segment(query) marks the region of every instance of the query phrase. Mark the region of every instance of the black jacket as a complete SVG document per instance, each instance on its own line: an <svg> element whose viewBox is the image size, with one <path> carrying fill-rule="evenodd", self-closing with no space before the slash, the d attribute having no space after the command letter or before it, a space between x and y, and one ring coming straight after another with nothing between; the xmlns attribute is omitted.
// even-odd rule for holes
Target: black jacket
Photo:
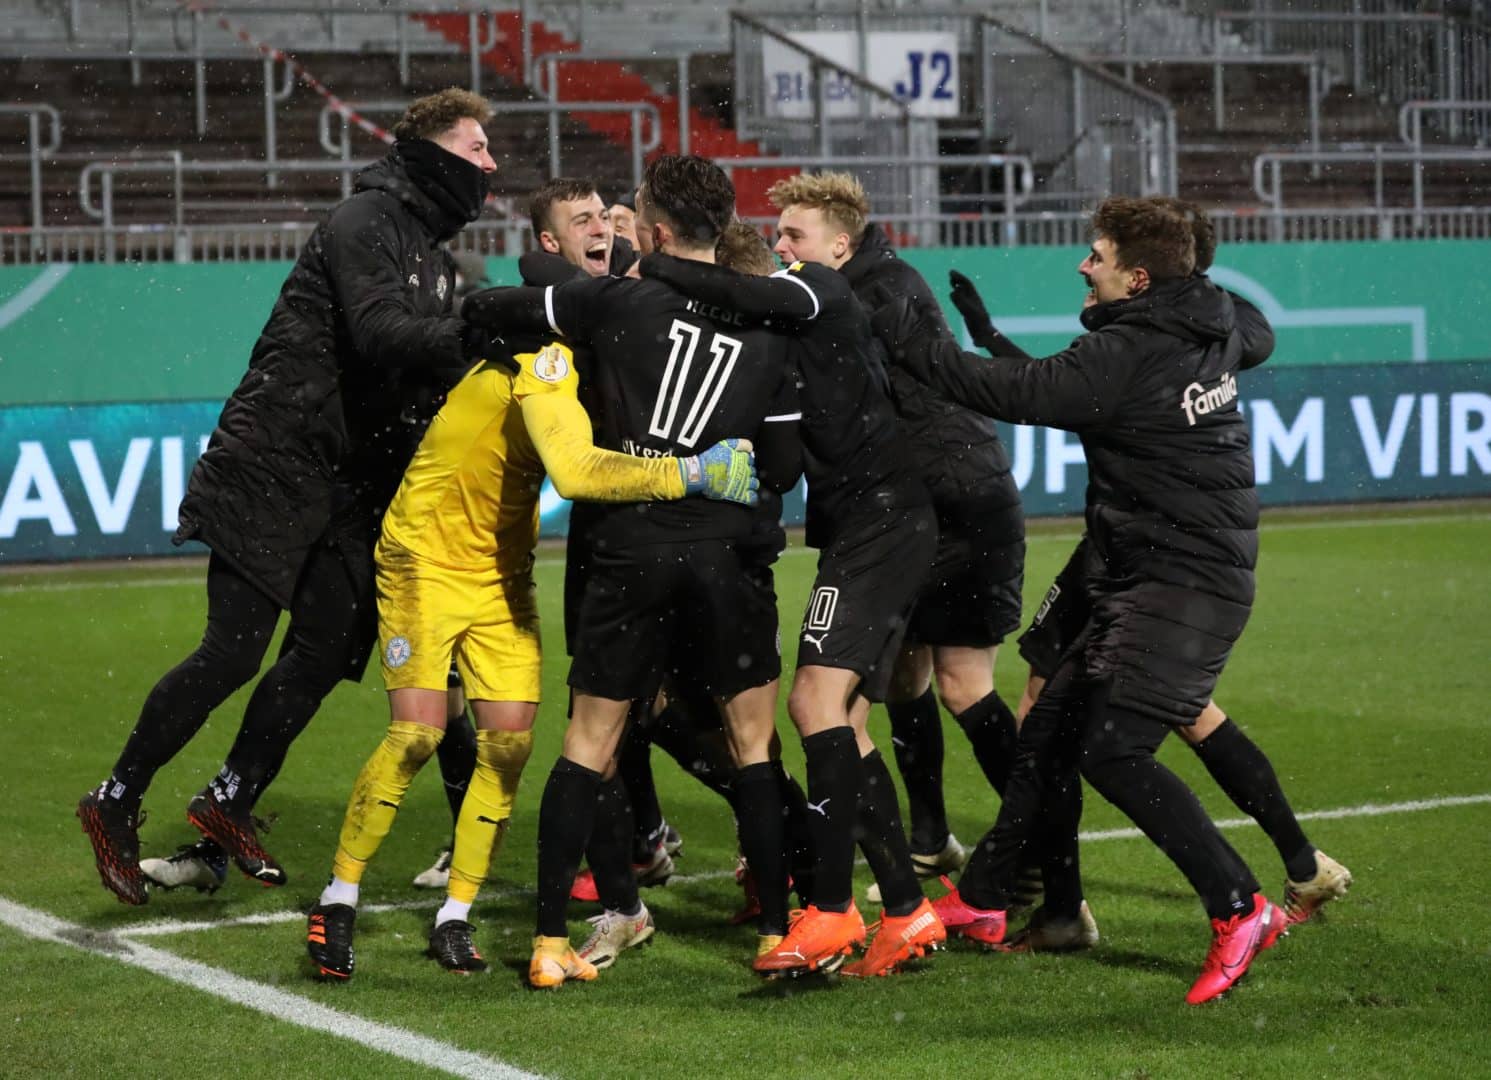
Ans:
<svg viewBox="0 0 1491 1080"><path fill-rule="evenodd" d="M1019 503L1019 492L1010 475L1010 458L991 421L928 387L892 359L888 365L893 399L915 470L930 491L941 521L947 521L959 504L978 503L977 513ZM863 235L853 256L840 268L866 309L874 310L893 298L905 298L915 312L925 332L941 337L951 346L955 342L931 289L918 271L896 255L882 229L870 224Z"/></svg>
<svg viewBox="0 0 1491 1080"><path fill-rule="evenodd" d="M175 541L202 540L283 607L289 608L301 567L313 546L329 537L366 551L426 423L464 364L461 321L451 316L454 265L443 244L479 212L484 182L475 166L427 142L400 143L386 158L358 174L355 194L337 206L313 232L291 271L250 356L249 369L227 403L188 484Z"/></svg>
<svg viewBox="0 0 1491 1080"><path fill-rule="evenodd" d="M1085 578L1094 613L1086 659L1090 675L1113 680L1112 702L1177 723L1191 723L1206 703L1231 647L1244 628L1254 593L1258 508L1248 430L1236 402L1236 372L1271 352L1272 336L1261 319L1240 330L1231 297L1204 277L1158 283L1137 298L1093 306L1081 315L1088 332L1063 352L1044 360L1007 359L991 363L934 334L899 303L876 313L876 326L906 369L952 399L999 419L1064 428L1080 435L1089 467L1086 514L1090 551Z"/></svg>

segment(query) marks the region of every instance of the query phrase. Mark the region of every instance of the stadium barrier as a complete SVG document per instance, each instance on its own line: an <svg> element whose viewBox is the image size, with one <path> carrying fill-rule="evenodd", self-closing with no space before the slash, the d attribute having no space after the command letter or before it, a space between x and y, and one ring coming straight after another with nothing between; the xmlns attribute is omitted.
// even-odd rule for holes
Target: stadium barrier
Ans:
<svg viewBox="0 0 1491 1080"><path fill-rule="evenodd" d="M183 487L285 276L289 264L0 267L0 562L162 555L177 551L169 543ZM1259 490L1268 505L1491 495L1491 359L1491 340L1491 327L1467 314L1484 308L1484 241L1434 243L1253 245L1224 248L1213 277L1259 304L1275 325L1279 348L1270 364L1239 377L1240 401L1252 425ZM906 255L943 294L947 268L956 266L978 281L1001 328L1035 353L1055 352L1079 333L1078 249L917 250ZM1067 433L1001 425L1030 515L1061 514L1080 510L1086 477L1079 443ZM546 492L544 530L561 535L568 519L563 502ZM493 280L515 280L511 261L493 260ZM800 491L787 502L788 521L801 521Z"/></svg>

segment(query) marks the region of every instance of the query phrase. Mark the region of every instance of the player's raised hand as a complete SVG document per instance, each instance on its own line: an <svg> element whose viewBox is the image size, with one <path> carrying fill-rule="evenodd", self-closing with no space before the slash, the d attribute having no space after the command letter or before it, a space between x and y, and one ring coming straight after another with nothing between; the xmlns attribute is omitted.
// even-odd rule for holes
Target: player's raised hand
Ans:
<svg viewBox="0 0 1491 1080"><path fill-rule="evenodd" d="M759 482L756 475L752 442L746 439L728 439L717 443L698 455L678 460L687 494L699 493L708 498L752 506L756 504Z"/></svg>
<svg viewBox="0 0 1491 1080"><path fill-rule="evenodd" d="M980 347L993 351L993 342L999 336L983 299L970 279L956 270L949 270L952 303L962 315L971 340Z"/></svg>

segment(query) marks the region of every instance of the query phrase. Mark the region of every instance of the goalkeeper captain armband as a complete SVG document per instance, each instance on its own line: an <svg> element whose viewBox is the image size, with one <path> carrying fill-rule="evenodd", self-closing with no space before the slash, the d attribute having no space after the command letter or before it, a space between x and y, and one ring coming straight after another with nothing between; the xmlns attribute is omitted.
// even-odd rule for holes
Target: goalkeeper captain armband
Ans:
<svg viewBox="0 0 1491 1080"><path fill-rule="evenodd" d="M697 493L707 498L750 506L756 503L759 484L755 471L752 444L746 439L729 439L716 444L697 456L677 459L687 495Z"/></svg>

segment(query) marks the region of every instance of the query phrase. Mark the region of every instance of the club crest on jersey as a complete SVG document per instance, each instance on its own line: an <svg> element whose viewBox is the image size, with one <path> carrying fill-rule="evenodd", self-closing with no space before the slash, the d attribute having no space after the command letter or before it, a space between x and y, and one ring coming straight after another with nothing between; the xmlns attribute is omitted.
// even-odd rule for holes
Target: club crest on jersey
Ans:
<svg viewBox="0 0 1491 1080"><path fill-rule="evenodd" d="M569 365L564 351L559 345L549 345L535 355L533 364L535 377L549 383L561 382L569 373Z"/></svg>
<svg viewBox="0 0 1491 1080"><path fill-rule="evenodd" d="M1195 426L1198 416L1205 416L1234 400L1238 394L1238 386L1234 375L1227 373L1216 386L1208 389L1199 382L1193 382L1185 388L1182 395L1181 406L1186 416L1189 426Z"/></svg>
<svg viewBox="0 0 1491 1080"><path fill-rule="evenodd" d="M412 287L417 289L420 285L420 280L417 274L411 274L408 278L408 284Z"/></svg>
<svg viewBox="0 0 1491 1080"><path fill-rule="evenodd" d="M448 281L446 276L443 272L437 279L436 286L436 291L438 299L443 302L446 296L448 288Z"/></svg>
<svg viewBox="0 0 1491 1080"><path fill-rule="evenodd" d="M409 661L412 652L409 640L401 635L388 640L385 650L384 657L387 667L395 669L401 667Z"/></svg>

